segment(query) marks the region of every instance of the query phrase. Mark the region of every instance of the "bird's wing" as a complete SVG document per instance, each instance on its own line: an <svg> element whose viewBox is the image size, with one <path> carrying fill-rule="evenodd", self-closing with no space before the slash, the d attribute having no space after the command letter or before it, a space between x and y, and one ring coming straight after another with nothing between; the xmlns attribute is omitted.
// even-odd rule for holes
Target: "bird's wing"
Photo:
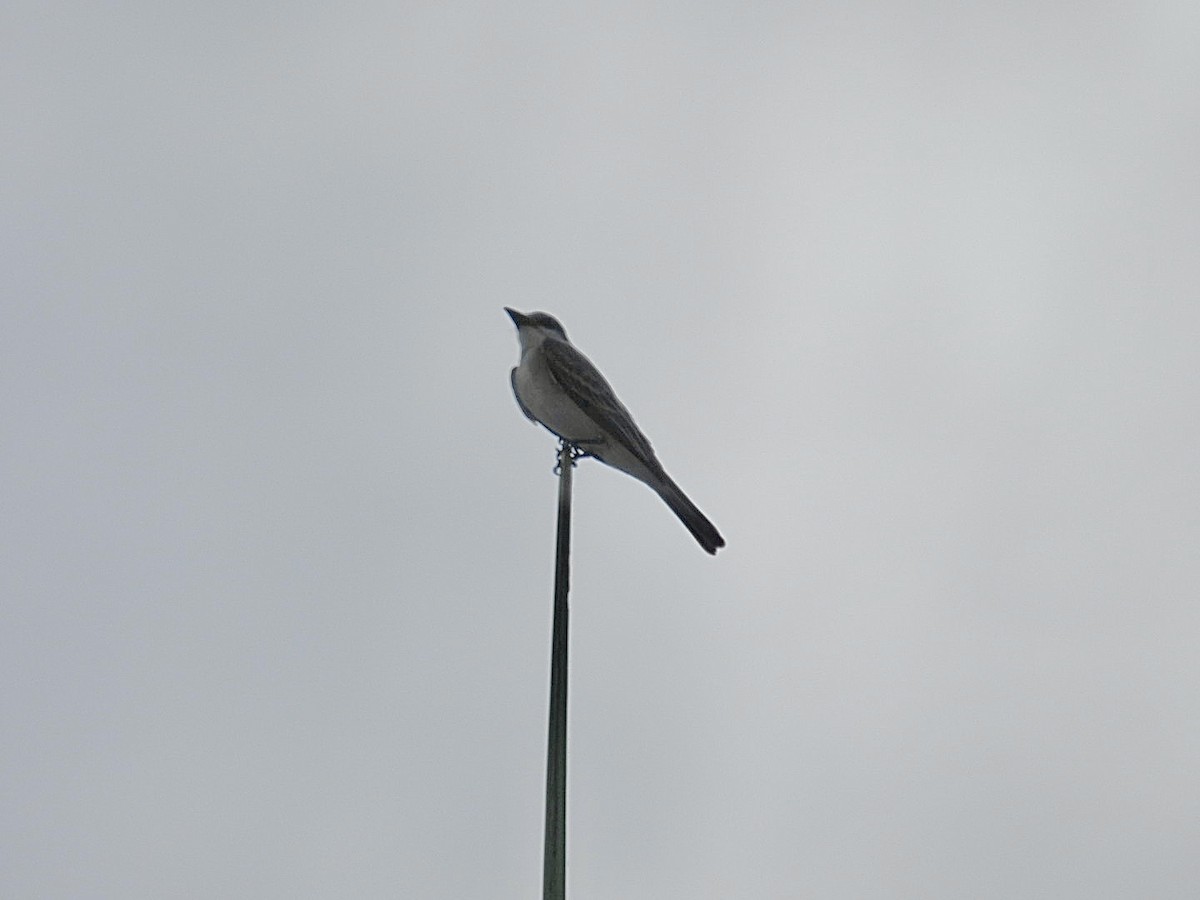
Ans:
<svg viewBox="0 0 1200 900"><path fill-rule="evenodd" d="M571 400L575 403L607 433L612 435L646 464L655 465L656 459L650 442L637 426L602 375L589 360L569 343L555 338L549 338L542 343L542 349L550 374Z"/></svg>

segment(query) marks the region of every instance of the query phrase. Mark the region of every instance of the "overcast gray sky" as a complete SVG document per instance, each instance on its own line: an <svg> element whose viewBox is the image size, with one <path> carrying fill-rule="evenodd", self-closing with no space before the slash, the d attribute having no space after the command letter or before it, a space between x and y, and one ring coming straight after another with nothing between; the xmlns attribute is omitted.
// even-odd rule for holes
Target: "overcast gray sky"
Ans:
<svg viewBox="0 0 1200 900"><path fill-rule="evenodd" d="M615 385L674 476L724 532L729 547L709 559L647 488L591 461L578 468L575 499L569 883L572 898L1193 898L1200 895L1200 582L1197 447L1200 442L1200 8L1194 2L1113 4L475 3L13 3L1 15L0 481L0 896L16 898L526 898L538 895L554 507L553 438L522 418L508 390L517 341L502 306L552 312Z"/></svg>

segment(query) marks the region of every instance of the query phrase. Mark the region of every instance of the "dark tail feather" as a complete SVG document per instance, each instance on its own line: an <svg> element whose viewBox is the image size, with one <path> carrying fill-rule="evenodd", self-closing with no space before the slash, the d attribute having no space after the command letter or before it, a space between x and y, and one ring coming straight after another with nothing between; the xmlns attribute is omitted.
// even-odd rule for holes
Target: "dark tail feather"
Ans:
<svg viewBox="0 0 1200 900"><path fill-rule="evenodd" d="M695 538L705 551L712 554L725 545L725 541L715 527L670 478L665 478L662 487L657 489L659 494Z"/></svg>

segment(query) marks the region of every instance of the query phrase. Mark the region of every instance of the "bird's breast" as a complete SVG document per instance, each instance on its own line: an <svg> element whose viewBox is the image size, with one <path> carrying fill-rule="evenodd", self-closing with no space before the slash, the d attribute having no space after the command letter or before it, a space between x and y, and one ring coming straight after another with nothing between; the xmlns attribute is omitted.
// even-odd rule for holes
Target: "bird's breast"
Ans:
<svg viewBox="0 0 1200 900"><path fill-rule="evenodd" d="M559 436L574 441L587 441L602 437L600 430L592 420L562 389L552 378L545 365L535 353L526 355L516 369L513 384L518 400L540 423Z"/></svg>

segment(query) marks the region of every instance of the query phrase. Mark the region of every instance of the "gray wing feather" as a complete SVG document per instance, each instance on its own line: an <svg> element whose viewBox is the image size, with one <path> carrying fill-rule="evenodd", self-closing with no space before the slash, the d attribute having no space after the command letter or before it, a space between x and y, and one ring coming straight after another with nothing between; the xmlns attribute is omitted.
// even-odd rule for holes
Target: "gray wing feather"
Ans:
<svg viewBox="0 0 1200 900"><path fill-rule="evenodd" d="M562 389L586 414L646 463L656 465L655 455L650 442L637 426L604 378L591 362L570 344L556 339L547 339L541 346L551 374Z"/></svg>

